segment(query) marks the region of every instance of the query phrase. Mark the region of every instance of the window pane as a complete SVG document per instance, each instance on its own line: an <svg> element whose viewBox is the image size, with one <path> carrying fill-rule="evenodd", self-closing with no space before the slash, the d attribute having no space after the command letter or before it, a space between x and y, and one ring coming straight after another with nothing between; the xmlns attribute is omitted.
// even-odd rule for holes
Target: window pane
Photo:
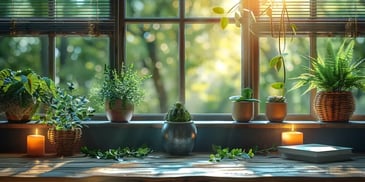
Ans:
<svg viewBox="0 0 365 182"><path fill-rule="evenodd" d="M132 18L145 17L149 18L158 17L165 17L163 18L170 17L177 17L178 15L178 10L179 0L167 0L169 1L163 0L127 0L126 3L126 17L134 17Z"/></svg>
<svg viewBox="0 0 365 182"><path fill-rule="evenodd" d="M334 50L338 50L344 39L343 37L330 38L326 37L327 38L318 38L317 41L318 51L318 55L322 57L325 55L325 51L326 46L329 41L332 43ZM352 91L355 99L355 103L356 105L355 110L355 114L365 114L365 99L363 91L355 88ZM363 37L359 37L357 38L356 39L356 44L354 50L354 60L358 60L365 57L364 49L365 45L365 38Z"/></svg>
<svg viewBox="0 0 365 182"><path fill-rule="evenodd" d="M262 102L260 105L260 114L265 112L265 103L267 96L272 95L281 95L281 92L270 87L273 82L279 82L283 80L283 68L279 73L269 66L269 62L274 56L278 55L277 43L277 39L269 37L262 37L259 39L260 49L260 92L259 90L260 99ZM286 48L287 48L285 59L285 63L287 71L286 87L288 91L293 84L293 80L289 79L298 76L303 72L303 65L309 65L309 61L303 58L304 57L309 56L309 39L300 37L298 38L294 38L290 41L288 37ZM285 95L289 106L288 109L288 113L293 114L310 114L310 94L301 95L307 88L302 88L289 92L287 91ZM290 107L291 106L296 106L294 107Z"/></svg>
<svg viewBox="0 0 365 182"><path fill-rule="evenodd" d="M146 91L146 100L135 108L135 113L165 113L170 106L176 101L178 100L178 87L179 83L178 76L179 65L178 54L178 42L177 38L178 26L173 24L131 24L127 26L126 39L126 62L129 64L134 64L137 70L141 70L142 74L149 74L153 75L152 78L146 81L144 87Z"/></svg>
<svg viewBox="0 0 365 182"><path fill-rule="evenodd" d="M218 6L220 6L226 8L227 10L232 6L238 2L240 1L238 0L233 1L219 0L208 0L210 1L204 0L186 0L185 3L186 9L185 7L187 17L211 17L213 16L218 17L220 16L212 12L212 8ZM232 17L235 15L233 14L230 16Z"/></svg>
<svg viewBox="0 0 365 182"><path fill-rule="evenodd" d="M9 68L15 70L29 68L42 75L47 76L48 55L47 53L48 45L46 37L0 37L0 69Z"/></svg>
<svg viewBox="0 0 365 182"><path fill-rule="evenodd" d="M186 25L186 64L185 68L186 76L186 105L189 110L194 113L216 113L231 112L231 104L227 97L232 95L236 95L240 94L240 53L241 49L240 40L240 30L234 26L227 27L227 30L221 30L219 26L211 24L209 25L196 24Z"/></svg>
<svg viewBox="0 0 365 182"><path fill-rule="evenodd" d="M75 84L78 93L84 95L93 96L96 87L99 86L100 82L103 78L104 66L109 64L109 37L80 37L76 36L74 37L70 36L68 37L60 36L56 38L56 59L57 63L56 72L56 84L58 84L65 88L66 82L71 82ZM100 113L104 112L103 104L98 103L98 98L91 99L94 108Z"/></svg>

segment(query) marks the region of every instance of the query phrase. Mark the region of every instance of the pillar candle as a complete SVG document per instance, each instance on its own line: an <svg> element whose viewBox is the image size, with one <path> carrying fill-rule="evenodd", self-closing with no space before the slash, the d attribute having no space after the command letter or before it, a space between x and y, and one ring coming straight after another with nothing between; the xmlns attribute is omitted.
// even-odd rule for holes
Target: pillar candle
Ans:
<svg viewBox="0 0 365 182"><path fill-rule="evenodd" d="M302 132L294 131L294 127L292 125L292 131L284 132L283 131L281 136L282 140L282 145L296 145L303 144L303 134Z"/></svg>
<svg viewBox="0 0 365 182"><path fill-rule="evenodd" d="M38 132L38 131L36 128L36 133L33 135L28 135L27 138L27 154L30 156L43 156L45 153L45 138L43 135L39 135Z"/></svg>

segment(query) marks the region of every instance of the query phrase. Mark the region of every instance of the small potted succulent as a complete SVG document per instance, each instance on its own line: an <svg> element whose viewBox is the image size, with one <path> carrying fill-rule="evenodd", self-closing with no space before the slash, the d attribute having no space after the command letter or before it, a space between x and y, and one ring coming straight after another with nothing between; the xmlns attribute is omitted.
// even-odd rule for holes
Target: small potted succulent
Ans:
<svg viewBox="0 0 365 182"><path fill-rule="evenodd" d="M48 138L51 144L55 144L56 150L58 156L69 156L73 155L79 144L82 134L82 130L83 126L81 121L89 120L95 111L92 107L88 106L89 100L84 96L73 95L74 86L72 83L68 83L68 91L58 87L56 96L51 100L51 104L47 111L45 116L42 122L47 124L50 127L48 131Z"/></svg>
<svg viewBox="0 0 365 182"><path fill-rule="evenodd" d="M133 115L134 110L134 106L138 105L142 101L144 97L144 91L142 88L142 83L151 76L149 75L141 76L134 69L134 65L123 65L121 70L112 69L105 66L104 79L101 89L99 91L99 95L105 105L105 109L108 120L114 122L127 122L131 120Z"/></svg>
<svg viewBox="0 0 365 182"><path fill-rule="evenodd" d="M197 134L197 129L193 121L191 115L181 102L176 102L169 110L165 116L165 121L162 128L161 132L163 140L163 147L168 154L175 155L189 155L192 151L194 147Z"/></svg>
<svg viewBox="0 0 365 182"><path fill-rule="evenodd" d="M9 122L13 122L20 123L28 122L32 117L36 111L40 103L49 104L49 98L52 98L56 94L56 89L54 83L51 79L47 77L43 77L39 75L30 69L26 69L22 70L14 71L10 69L4 69L0 71L0 97L1 101L0 105L0 112L5 112L7 118Z"/></svg>
<svg viewBox="0 0 365 182"><path fill-rule="evenodd" d="M282 122L285 118L287 114L287 107L286 98L283 96L268 96L266 102L266 117L269 121L274 122Z"/></svg>
<svg viewBox="0 0 365 182"><path fill-rule="evenodd" d="M229 100L233 102L232 117L232 119L238 122L246 122L252 120L254 112L254 103L259 101L258 99L254 99L252 95L253 95L253 92L251 88L243 88L241 92L241 95L231 96L230 95Z"/></svg>

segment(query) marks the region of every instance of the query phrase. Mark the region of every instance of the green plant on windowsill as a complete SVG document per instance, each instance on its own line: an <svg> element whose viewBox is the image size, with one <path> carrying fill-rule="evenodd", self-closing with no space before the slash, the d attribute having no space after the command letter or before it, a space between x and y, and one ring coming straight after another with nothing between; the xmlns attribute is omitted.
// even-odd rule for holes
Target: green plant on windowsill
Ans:
<svg viewBox="0 0 365 182"><path fill-rule="evenodd" d="M230 101L235 102L245 101L250 102L260 102L260 100L253 98L253 92L251 88L243 88L241 91L241 95L230 96L229 99Z"/></svg>
<svg viewBox="0 0 365 182"><path fill-rule="evenodd" d="M68 86L67 90L57 87L57 93L55 97L51 99L51 103L44 117L42 123L45 123L56 130L73 130L77 128L82 128L83 126L80 121L86 121L90 119L95 111L91 106L88 106L89 101L86 96L80 96L73 94L74 88L75 90L74 84L68 82Z"/></svg>
<svg viewBox="0 0 365 182"><path fill-rule="evenodd" d="M351 91L354 87L365 91L365 73L363 75L365 58L358 59L356 62L353 57L353 51L355 44L355 38L348 39L345 39L338 50L333 49L331 41L329 41L327 45L326 54L324 57L319 56L318 58L311 58L312 67L305 67L306 72L292 79L297 81L291 90L297 89L304 86L308 85L308 89L303 93L306 93L313 89L317 89L317 93L314 100L314 109L319 119L320 120L326 122L347 122L352 115L355 109L355 102Z"/></svg>
<svg viewBox="0 0 365 182"><path fill-rule="evenodd" d="M210 154L209 159L210 162L219 162L223 160L224 159L233 159L237 160L244 159L249 159L254 157L254 149L250 148L247 153L245 150L246 149L239 148L235 148L229 149L228 147L226 148L222 148L221 146L213 145L213 154Z"/></svg>
<svg viewBox="0 0 365 182"><path fill-rule="evenodd" d="M9 121L24 122L29 121L35 112L38 107L39 103L44 103L47 105L49 104L50 100L56 93L56 89L54 83L51 79L47 77L43 77L39 75L30 69L26 69L22 70L14 71L10 69L4 69L0 71L0 93L1 105L0 112L4 110Z"/></svg>
<svg viewBox="0 0 365 182"><path fill-rule="evenodd" d="M105 105L105 111L106 109L108 119L112 121L121 122L129 121L132 117L135 106L141 103L144 98L145 93L142 87L142 83L146 80L152 76L150 75L139 75L137 71L135 71L133 65L127 65L123 64L121 70L113 69L106 66L104 70L104 80L100 89L99 90L99 95L101 100Z"/></svg>
<svg viewBox="0 0 365 182"><path fill-rule="evenodd" d="M178 102L176 102L169 110L166 114L165 116L165 120L171 122L190 122L192 119L192 117L188 110L186 109L182 103Z"/></svg>
<svg viewBox="0 0 365 182"><path fill-rule="evenodd" d="M75 95L73 92L75 88L72 83L68 83L68 90L65 90L59 87L57 89L57 93L55 97L51 99L51 103L46 112L45 116L41 119L41 123L45 123L50 127L48 131L48 138L51 144L55 145L57 156L69 156L73 155L76 147L79 147L79 143L81 139L82 135L82 130L83 126L81 121L89 120L95 111L92 107L88 106L89 100L84 96Z"/></svg>

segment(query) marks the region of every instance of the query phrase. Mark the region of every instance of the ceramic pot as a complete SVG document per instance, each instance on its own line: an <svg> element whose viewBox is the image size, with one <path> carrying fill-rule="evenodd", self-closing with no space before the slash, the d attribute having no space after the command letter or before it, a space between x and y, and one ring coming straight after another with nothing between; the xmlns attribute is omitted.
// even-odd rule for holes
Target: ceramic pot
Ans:
<svg viewBox="0 0 365 182"><path fill-rule="evenodd" d="M133 116L134 108L133 104L125 103L120 99L117 99L112 103L108 100L105 101L105 108L107 119L112 122L125 123L129 122L132 118Z"/></svg>
<svg viewBox="0 0 365 182"><path fill-rule="evenodd" d="M267 119L271 122L282 122L285 118L287 114L287 103L285 102L267 102L266 105L266 115Z"/></svg>
<svg viewBox="0 0 365 182"><path fill-rule="evenodd" d="M232 119L238 122L248 122L248 121L252 120L253 116L253 112L254 104L253 102L239 101L241 102L233 102L232 115Z"/></svg>
<svg viewBox="0 0 365 182"><path fill-rule="evenodd" d="M163 125L161 132L162 136L163 147L166 152L172 155L189 155L193 150L195 143L195 142L197 135L197 129L193 121L187 122L172 122L166 121Z"/></svg>

